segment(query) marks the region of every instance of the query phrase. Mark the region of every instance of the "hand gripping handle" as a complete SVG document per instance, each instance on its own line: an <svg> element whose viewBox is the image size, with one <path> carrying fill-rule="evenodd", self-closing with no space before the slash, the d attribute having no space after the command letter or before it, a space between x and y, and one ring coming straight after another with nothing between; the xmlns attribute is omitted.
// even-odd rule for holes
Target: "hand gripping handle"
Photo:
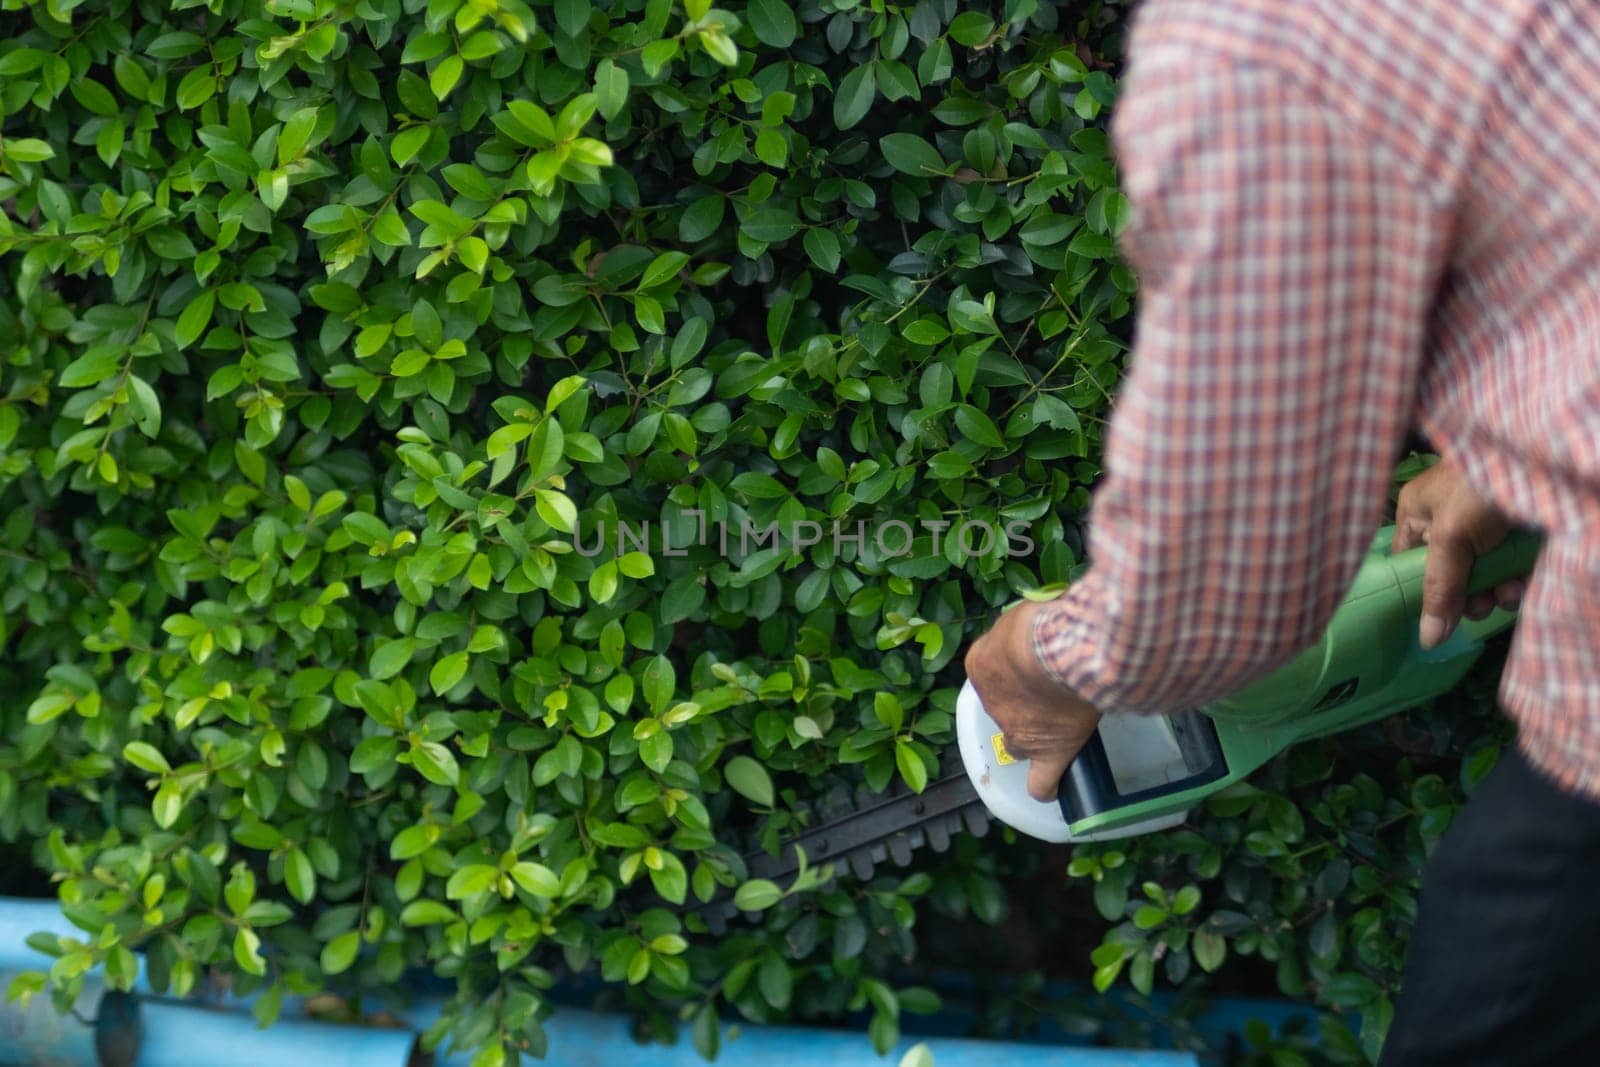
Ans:
<svg viewBox="0 0 1600 1067"><path fill-rule="evenodd" d="M1531 571L1542 544L1542 539L1534 533L1519 529L1511 532L1491 550L1475 559L1468 580L1468 594L1485 593L1505 581L1526 576ZM1407 603L1420 612L1420 600L1426 565L1427 546L1420 545L1389 557L1405 593ZM1388 555L1389 532L1385 529L1377 538L1374 551Z"/></svg>
<svg viewBox="0 0 1600 1067"><path fill-rule="evenodd" d="M1211 718L1198 711L1188 711L1170 717L1188 774L1167 784L1123 794L1118 788L1102 741L1097 731L1070 765L1059 787L1058 797L1062 813L1069 825L1109 810L1144 803L1203 785L1227 774L1226 762ZM1469 593L1485 592L1507 580L1525 576L1531 571L1543 541L1535 534L1520 530L1511 532L1499 545L1475 561L1469 581ZM1393 558L1409 603L1420 606L1426 547L1420 546ZM1465 619L1459 631L1469 639L1483 639L1509 623L1513 616L1499 611L1477 625ZM1380 536L1381 551L1387 552L1387 537Z"/></svg>

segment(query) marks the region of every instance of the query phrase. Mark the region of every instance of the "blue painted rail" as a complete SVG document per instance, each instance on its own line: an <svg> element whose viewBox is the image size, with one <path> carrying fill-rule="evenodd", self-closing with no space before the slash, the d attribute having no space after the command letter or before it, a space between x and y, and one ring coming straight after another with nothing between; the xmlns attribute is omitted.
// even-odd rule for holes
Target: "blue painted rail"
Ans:
<svg viewBox="0 0 1600 1067"><path fill-rule="evenodd" d="M141 973L132 995L110 992L93 975L72 1015L58 1015L44 994L25 1007L0 998L0 1067L410 1067L418 1034L439 1018L443 1001L426 998L397 1013L409 1029L352 1026L293 1018L299 1002L286 1002L284 1019L265 1031L257 1026L244 1001L212 1006L154 996ZM893 1067L918 1037L909 1035L891 1054L877 1056L860 1031L741 1024L736 1031L724 1031L717 1067ZM644 1045L636 1042L627 1017L564 1007L547 1024L549 1067L705 1067L684 1026L675 1045ZM938 1067L1198 1067L1199 1058L1187 1052L1098 1049L970 1039L947 1034L924 1037ZM89 936L64 919L54 901L0 900L0 995L16 971L46 969L50 961L25 943L35 931L85 939ZM469 1067L470 1055L444 1050L437 1058L437 1067Z"/></svg>
<svg viewBox="0 0 1600 1067"><path fill-rule="evenodd" d="M922 1039L928 1045L937 1067L1198 1067L1199 1061L1193 1053L1179 1052L1070 1048L946 1037L905 1037L900 1046L882 1057L874 1053L862 1032L816 1028L741 1024L736 1038L724 1035L715 1067L896 1067L905 1051ZM676 1045L642 1045L633 1038L629 1021L622 1016L563 1008L546 1025L550 1053L544 1062L555 1067L706 1067L706 1062L694 1048L686 1025L680 1027ZM406 1015L407 1021L423 1030L438 1018L439 1004L426 1002ZM441 1050L436 1067L469 1067L471 1056Z"/></svg>

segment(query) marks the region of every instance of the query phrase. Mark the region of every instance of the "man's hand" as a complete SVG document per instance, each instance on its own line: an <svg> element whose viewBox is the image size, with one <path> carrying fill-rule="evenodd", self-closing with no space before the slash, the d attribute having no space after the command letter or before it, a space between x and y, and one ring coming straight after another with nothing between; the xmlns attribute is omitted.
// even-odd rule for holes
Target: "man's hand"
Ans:
<svg viewBox="0 0 1600 1067"><path fill-rule="evenodd" d="M970 647L965 658L965 670L984 707L1002 731L1008 753L1029 761L1028 792L1039 801L1053 800L1069 763L1094 733L1100 714L1049 676L1035 654L1032 641L1032 624L1041 604L1024 602L1003 613L990 630Z"/></svg>
<svg viewBox="0 0 1600 1067"><path fill-rule="evenodd" d="M1423 648L1432 648L1448 638L1463 615L1474 620L1485 618L1497 604L1510 611L1518 608L1526 584L1521 579L1498 584L1491 592L1467 596L1467 584L1474 559L1494 548L1510 530L1509 520L1468 485L1457 466L1441 462L1405 485L1399 496L1392 551L1399 552L1425 543L1428 547L1423 593L1423 613L1418 637Z"/></svg>

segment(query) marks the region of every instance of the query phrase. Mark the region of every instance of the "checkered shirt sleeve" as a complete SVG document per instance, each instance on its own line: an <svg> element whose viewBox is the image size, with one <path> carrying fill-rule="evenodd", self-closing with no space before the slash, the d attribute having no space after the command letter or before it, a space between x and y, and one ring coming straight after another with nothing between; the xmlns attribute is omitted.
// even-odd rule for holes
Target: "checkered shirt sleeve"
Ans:
<svg viewBox="0 0 1600 1067"><path fill-rule="evenodd" d="M1352 579L1382 513L1392 461L1407 426L1449 221L1407 172L1281 71L1176 47L1137 48L1112 128L1132 215L1122 250L1142 282L1134 348L1107 438L1104 477L1092 504L1089 571L1038 614L1033 634L1036 653L1053 677L1105 712L1169 712L1202 704L1259 677L1317 637Z"/></svg>

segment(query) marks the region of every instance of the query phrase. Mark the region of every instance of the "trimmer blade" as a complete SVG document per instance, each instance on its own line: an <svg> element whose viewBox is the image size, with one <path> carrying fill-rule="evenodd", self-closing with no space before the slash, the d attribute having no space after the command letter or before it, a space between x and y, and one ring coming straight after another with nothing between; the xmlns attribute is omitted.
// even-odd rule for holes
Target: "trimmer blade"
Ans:
<svg viewBox="0 0 1600 1067"><path fill-rule="evenodd" d="M988 814L964 770L930 783L920 795L903 789L885 796L861 789L853 803L841 786L833 790L818 804L818 824L783 845L778 857L758 849L743 856L750 877L767 879L785 885L800 871L797 850L803 850L809 867L831 867L834 878L844 871L862 882L871 879L881 864L891 861L899 868L909 865L916 850L929 845L937 852L947 851L954 836L964 831L982 837L990 827ZM727 920L740 912L729 893L723 893L702 908L708 927L716 936L725 931Z"/></svg>

